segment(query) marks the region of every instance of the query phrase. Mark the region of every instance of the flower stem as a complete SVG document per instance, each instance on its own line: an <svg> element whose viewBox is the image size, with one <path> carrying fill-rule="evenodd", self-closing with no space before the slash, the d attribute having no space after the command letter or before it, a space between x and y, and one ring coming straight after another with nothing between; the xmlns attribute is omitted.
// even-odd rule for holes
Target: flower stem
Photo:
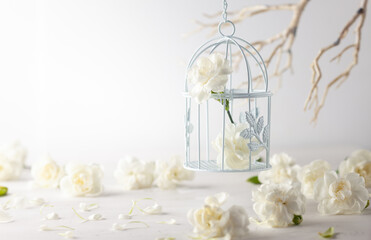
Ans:
<svg viewBox="0 0 371 240"><path fill-rule="evenodd" d="M231 114L228 108L228 110L226 109L227 113L231 123L234 124L233 118L232 118ZM226 107L227 108L227 107Z"/></svg>
<svg viewBox="0 0 371 240"><path fill-rule="evenodd" d="M225 106L225 111L227 112L229 119L232 124L234 124L233 118L229 109L229 100L227 99L223 100L225 99L220 99L217 98L215 99L219 102L223 105ZM212 91L210 92L213 94L224 94L224 92L218 92L220 93ZM224 105L224 101L225 101L225 105Z"/></svg>

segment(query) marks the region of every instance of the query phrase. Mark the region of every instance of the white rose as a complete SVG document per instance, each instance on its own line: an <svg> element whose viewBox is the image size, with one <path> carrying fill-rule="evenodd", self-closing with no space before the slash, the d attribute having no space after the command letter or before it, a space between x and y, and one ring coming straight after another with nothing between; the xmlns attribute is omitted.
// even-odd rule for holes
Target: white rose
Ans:
<svg viewBox="0 0 371 240"><path fill-rule="evenodd" d="M13 161L1 153L0 154L0 181L6 181L11 180L18 179L23 168L23 164L22 164L19 162Z"/></svg>
<svg viewBox="0 0 371 240"><path fill-rule="evenodd" d="M25 159L27 154L26 149L18 142L16 141L12 143L1 147L0 148L0 180L5 181L18 179L24 166Z"/></svg>
<svg viewBox="0 0 371 240"><path fill-rule="evenodd" d="M293 183L298 181L297 175L300 168L290 156L285 153L280 153L282 154L277 154L273 155L270 161L272 168L268 170L260 172L258 176L259 181L263 183L284 183L286 182Z"/></svg>
<svg viewBox="0 0 371 240"><path fill-rule="evenodd" d="M143 188L147 188L151 187L154 178L153 174L154 174L154 162L144 162L136 158L132 157L127 157L119 161L117 168L114 173L114 176L119 184L122 185L125 190L139 189Z"/></svg>
<svg viewBox="0 0 371 240"><path fill-rule="evenodd" d="M344 176L349 173L353 172L357 173L365 179L365 183L366 187L371 187L371 152L367 150L357 150L352 153L351 156L344 161L341 162L339 168L339 172L340 176Z"/></svg>
<svg viewBox="0 0 371 240"><path fill-rule="evenodd" d="M103 190L102 180L103 176L103 171L99 165L89 165L74 163L70 163L66 165L66 176L63 177L60 182L60 187L63 192L68 195L73 196L96 196L101 194Z"/></svg>
<svg viewBox="0 0 371 240"><path fill-rule="evenodd" d="M365 187L365 183L364 178L355 173L349 173L343 177L339 177L334 171L329 171L324 174L324 177L319 179L315 182L314 189L314 199L319 202L318 207L318 211L322 214L359 214L364 210L370 195Z"/></svg>
<svg viewBox="0 0 371 240"><path fill-rule="evenodd" d="M298 176L301 183L302 189L301 189L304 195L308 198L313 198L313 194L314 184L316 180L323 177L325 172L326 172L332 169L331 168L330 164L326 161L320 160L316 160L309 163L311 164L306 165L300 169Z"/></svg>
<svg viewBox="0 0 371 240"><path fill-rule="evenodd" d="M31 170L31 174L34 180L34 184L39 187L46 188L57 188L59 185L60 179L64 176L64 172L62 168L48 155L46 155L39 161L33 164Z"/></svg>
<svg viewBox="0 0 371 240"><path fill-rule="evenodd" d="M27 151L25 147L21 145L19 141L15 141L11 143L10 144L4 145L0 147L0 154L2 154L6 156L7 158L13 162L15 162L19 163L23 166L24 166L27 155Z"/></svg>
<svg viewBox="0 0 371 240"><path fill-rule="evenodd" d="M220 193L214 196L210 196L205 199L205 204L203 208L195 209L191 209L188 213L188 219L189 223L193 226L193 231L196 235L197 238L205 239L221 237L224 237L228 239L242 237L244 237L248 231L248 227L249 223L247 214L244 208L237 206L233 206L228 210L224 210L220 207L225 201L228 196L226 193Z"/></svg>
<svg viewBox="0 0 371 240"><path fill-rule="evenodd" d="M230 123L225 125L224 150L224 160L226 169L244 169L248 168L249 164L250 150L248 146L250 141L240 136L241 132L249 127L247 123L235 124ZM213 142L213 146L215 150L219 153L217 159L218 165L221 166L222 162L223 140L223 133L221 132ZM250 153L252 157L257 158L257 156L262 150L262 148L256 151ZM254 138L253 141L257 141Z"/></svg>
<svg viewBox="0 0 371 240"><path fill-rule="evenodd" d="M186 169L183 167L183 163L182 159L178 156L174 156L167 160L162 160L156 161L155 173L156 177L155 182L154 182L157 187L164 189L170 189L175 188L178 183L185 180L192 180L194 177L194 172Z"/></svg>
<svg viewBox="0 0 371 240"><path fill-rule="evenodd" d="M229 66L229 62L222 54L218 53L213 53L206 57L201 57L197 59L193 66L188 73L188 82L194 85L190 93L191 97L193 97L197 103L201 103L206 100L209 99L211 95L211 91L218 92L224 91L225 84L228 82L228 75L232 72L232 68Z"/></svg>
<svg viewBox="0 0 371 240"><path fill-rule="evenodd" d="M269 225L273 227L286 227L293 223L294 215L303 215L305 211L305 196L301 193L300 188L300 183L292 185L288 183L274 184L276 183L270 183L268 184L263 184L255 191L253 191L252 196L254 203L253 208L255 212L264 224Z"/></svg>

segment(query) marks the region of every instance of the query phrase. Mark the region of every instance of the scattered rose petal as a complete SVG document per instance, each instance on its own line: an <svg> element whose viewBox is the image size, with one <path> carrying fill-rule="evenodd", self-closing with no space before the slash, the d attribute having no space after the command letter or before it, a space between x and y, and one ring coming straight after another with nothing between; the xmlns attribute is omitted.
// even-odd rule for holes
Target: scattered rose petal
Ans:
<svg viewBox="0 0 371 240"><path fill-rule="evenodd" d="M44 224L43 224L39 226L39 231L52 231L53 229Z"/></svg>
<svg viewBox="0 0 371 240"><path fill-rule="evenodd" d="M326 238L332 238L334 235L334 227L332 227L328 228L325 232L321 233L321 232L318 233L321 237Z"/></svg>
<svg viewBox="0 0 371 240"><path fill-rule="evenodd" d="M145 228L149 228L149 225L146 223L142 221L131 221L125 224L114 223L112 226L111 230L116 231L120 231L132 229L137 228L144 228L139 226L135 227L128 227L128 225L137 224L145 225L144 226Z"/></svg>
<svg viewBox="0 0 371 240"><path fill-rule="evenodd" d="M104 220L104 219L101 214L93 214L89 216L88 219L90 221L95 221Z"/></svg>
<svg viewBox="0 0 371 240"><path fill-rule="evenodd" d="M84 221L82 222L85 222L89 220L83 217L73 208L72 209L76 216L80 218L82 220Z"/></svg>
<svg viewBox="0 0 371 240"><path fill-rule="evenodd" d="M54 212L50 212L52 213L47 214L45 218L47 220L59 220L60 218L58 214Z"/></svg>
<svg viewBox="0 0 371 240"><path fill-rule="evenodd" d="M43 224L39 226L39 230L42 231L55 231L63 229L75 230L75 229L64 225L60 225L55 227L50 227L44 224Z"/></svg>
<svg viewBox="0 0 371 240"><path fill-rule="evenodd" d="M118 219L122 220L123 219L131 219L132 217L132 215L123 214L119 214L118 217Z"/></svg>
<svg viewBox="0 0 371 240"><path fill-rule="evenodd" d="M124 224L114 223L112 226L111 230L114 231L120 231L124 230Z"/></svg>
<svg viewBox="0 0 371 240"><path fill-rule="evenodd" d="M134 208L136 208L144 214L152 215L157 214L163 213L162 212L162 208L154 199L150 198L142 198L144 199L132 200L132 206L128 214L130 216L132 215ZM138 206L138 202L145 201L143 200L147 200L154 201L154 203L152 206L148 206L144 208L142 208Z"/></svg>
<svg viewBox="0 0 371 240"><path fill-rule="evenodd" d="M161 221L157 223L161 224L167 224L172 225L176 224L176 220L172 218L173 219L171 219L167 221Z"/></svg>
<svg viewBox="0 0 371 240"><path fill-rule="evenodd" d="M65 231L67 232L59 233L57 234L67 239L69 239L74 238L73 233L72 231Z"/></svg>
<svg viewBox="0 0 371 240"><path fill-rule="evenodd" d="M151 215L158 214L162 213L162 207L157 203L154 204L154 205L146 207L141 210L143 213Z"/></svg>
<svg viewBox="0 0 371 240"><path fill-rule="evenodd" d="M82 212L87 212L92 210L95 209L99 208L99 205L96 203L88 204L84 202L81 202L79 205L79 210Z"/></svg>
<svg viewBox="0 0 371 240"><path fill-rule="evenodd" d="M11 215L4 211L0 210L0 223L8 223L14 221L13 217Z"/></svg>
<svg viewBox="0 0 371 240"><path fill-rule="evenodd" d="M29 200L28 203L29 203L28 206L32 208L33 207L38 207L43 205L44 203L45 205L45 200L42 198L33 198Z"/></svg>
<svg viewBox="0 0 371 240"><path fill-rule="evenodd" d="M28 198L21 196L16 196L11 198L0 207L4 210L13 209L25 209L37 207L43 205L45 202L45 200L41 198L26 199Z"/></svg>

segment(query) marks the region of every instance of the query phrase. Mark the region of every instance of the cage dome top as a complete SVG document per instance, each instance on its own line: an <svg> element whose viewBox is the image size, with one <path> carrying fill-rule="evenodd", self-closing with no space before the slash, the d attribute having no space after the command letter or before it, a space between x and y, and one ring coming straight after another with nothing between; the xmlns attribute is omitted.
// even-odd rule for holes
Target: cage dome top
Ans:
<svg viewBox="0 0 371 240"><path fill-rule="evenodd" d="M222 54L232 69L233 59L239 58L237 61L242 61L244 69L241 71L243 75L242 80L247 87L244 88L236 85L241 85L241 79L239 76L239 81L235 81L237 84L232 81L232 74L229 75L228 84L226 84L223 90L222 98L234 98L257 97L263 97L270 96L271 94L268 88L268 73L263 59L256 48L251 44L242 38L235 36L235 26L233 22L227 19L227 4L224 0L224 5L223 20L219 23L218 28L219 36L206 42L197 49L191 58L187 67L187 72L185 84L185 96L189 95L189 87L190 81L189 76L191 71L194 66L199 64L200 58L202 58L206 55L211 55L217 53ZM222 96L213 92L212 97L219 98ZM230 32L228 33L223 32L226 26L230 28ZM261 80L256 84L254 86L254 80ZM257 70L254 73L252 70L253 68Z"/></svg>

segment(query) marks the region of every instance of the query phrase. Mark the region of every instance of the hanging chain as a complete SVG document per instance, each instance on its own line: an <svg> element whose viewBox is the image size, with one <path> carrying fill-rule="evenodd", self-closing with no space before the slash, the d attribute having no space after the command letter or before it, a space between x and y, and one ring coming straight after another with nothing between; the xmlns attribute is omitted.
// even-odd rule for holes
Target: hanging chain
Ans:
<svg viewBox="0 0 371 240"><path fill-rule="evenodd" d="M222 17L225 23L227 20L227 9L228 5L227 0L223 0L223 10Z"/></svg>

